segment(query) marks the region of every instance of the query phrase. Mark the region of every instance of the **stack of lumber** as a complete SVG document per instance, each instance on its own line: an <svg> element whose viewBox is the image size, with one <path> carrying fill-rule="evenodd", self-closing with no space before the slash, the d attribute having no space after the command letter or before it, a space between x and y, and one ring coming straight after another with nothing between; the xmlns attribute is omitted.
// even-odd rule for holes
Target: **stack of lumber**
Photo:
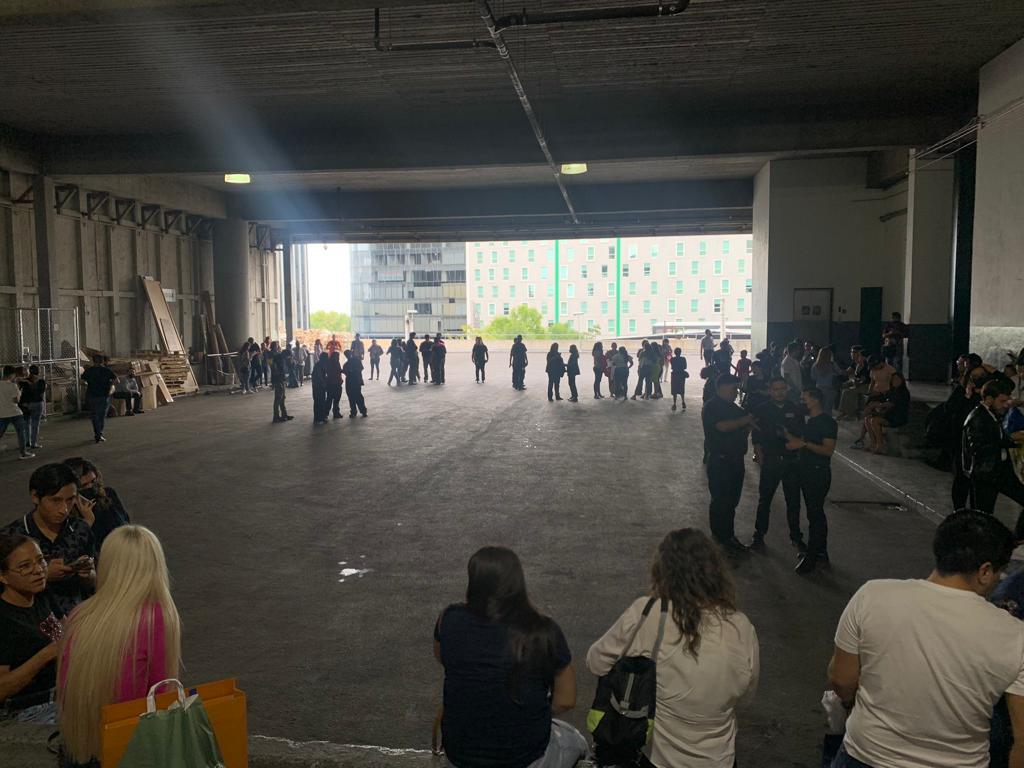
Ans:
<svg viewBox="0 0 1024 768"><path fill-rule="evenodd" d="M110 357L109 366L119 377L127 376L130 369L135 371L143 386L157 386L159 399L166 403L174 402L172 398L197 392L198 388L187 359L184 355L170 355L157 352L140 352L127 356ZM85 347L82 351L83 357L89 359L96 355L103 355L101 351Z"/></svg>

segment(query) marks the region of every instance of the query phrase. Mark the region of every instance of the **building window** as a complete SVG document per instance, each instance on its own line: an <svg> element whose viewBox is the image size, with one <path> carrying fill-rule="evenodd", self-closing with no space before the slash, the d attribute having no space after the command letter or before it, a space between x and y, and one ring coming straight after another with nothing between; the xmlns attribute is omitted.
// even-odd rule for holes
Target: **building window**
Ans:
<svg viewBox="0 0 1024 768"><path fill-rule="evenodd" d="M699 299L690 299L690 313L697 313L699 309Z"/></svg>
<svg viewBox="0 0 1024 768"><path fill-rule="evenodd" d="M495 265L498 261L498 252L496 251L492 251L491 254L491 263Z"/></svg>
<svg viewBox="0 0 1024 768"><path fill-rule="evenodd" d="M493 303L489 303L491 304L488 304L488 313L491 317L495 315L495 306L497 306Z"/></svg>
<svg viewBox="0 0 1024 768"><path fill-rule="evenodd" d="M745 298L738 298L736 304L736 308L738 313L745 313Z"/></svg>
<svg viewBox="0 0 1024 768"><path fill-rule="evenodd" d="M629 245L628 251L628 255L629 259L636 259L638 254L638 249L636 245Z"/></svg>
<svg viewBox="0 0 1024 768"><path fill-rule="evenodd" d="M594 283L588 283L586 290L587 296L591 296L591 297L595 295L595 288Z"/></svg>
<svg viewBox="0 0 1024 768"><path fill-rule="evenodd" d="M746 293L752 293L752 280L748 278L745 282L745 289Z"/></svg>
<svg viewBox="0 0 1024 768"><path fill-rule="evenodd" d="M571 318L565 321L568 329L572 330L574 327L574 320Z"/></svg>
<svg viewBox="0 0 1024 768"><path fill-rule="evenodd" d="M475 269L474 272L474 279L476 282L480 282L482 278L481 275L481 270L479 269Z"/></svg>
<svg viewBox="0 0 1024 768"><path fill-rule="evenodd" d="M698 283L698 293L702 294L706 293L706 280L701 279Z"/></svg>
<svg viewBox="0 0 1024 768"><path fill-rule="evenodd" d="M650 250L650 258L657 258L659 254L659 249L658 245L651 245Z"/></svg>
<svg viewBox="0 0 1024 768"><path fill-rule="evenodd" d="M554 260L554 250L552 249L547 249L546 256L547 261L549 262L553 262Z"/></svg>
<svg viewBox="0 0 1024 768"><path fill-rule="evenodd" d="M478 264L482 264L483 262L483 252L479 250L476 254L476 263Z"/></svg>
<svg viewBox="0 0 1024 768"><path fill-rule="evenodd" d="M588 268L586 264L585 264L580 267L581 278L586 279L588 276Z"/></svg>
<svg viewBox="0 0 1024 768"><path fill-rule="evenodd" d="M495 279L496 272L494 268L489 268L488 271L488 281L492 283Z"/></svg>
<svg viewBox="0 0 1024 768"><path fill-rule="evenodd" d="M614 246L609 246L608 249L608 258L611 259L615 259L616 257L616 247Z"/></svg>
<svg viewBox="0 0 1024 768"><path fill-rule="evenodd" d="M685 252L685 244L682 242L678 242L676 245L676 257L680 257L684 256Z"/></svg>
<svg viewBox="0 0 1024 768"><path fill-rule="evenodd" d="M614 282L609 282L607 285L607 295L610 297L615 297L616 293L616 287Z"/></svg>
<svg viewBox="0 0 1024 768"><path fill-rule="evenodd" d="M532 299L536 297L536 287L534 284L530 284L527 286L528 292L528 298Z"/></svg>
<svg viewBox="0 0 1024 768"><path fill-rule="evenodd" d="M492 290L492 297L497 299L498 295L498 287L497 285L493 285L491 286Z"/></svg>
<svg viewBox="0 0 1024 768"><path fill-rule="evenodd" d="M546 290L547 296L550 297L554 297L554 287L552 284L548 284Z"/></svg>
<svg viewBox="0 0 1024 768"><path fill-rule="evenodd" d="M523 267L521 270L521 279L525 281L529 279L529 271L527 267Z"/></svg>
<svg viewBox="0 0 1024 768"><path fill-rule="evenodd" d="M651 263L644 263L643 268L643 277L650 277L651 273Z"/></svg>
<svg viewBox="0 0 1024 768"><path fill-rule="evenodd" d="M745 273L745 269L746 263L745 259L738 259L737 264L737 271L741 274Z"/></svg>
<svg viewBox="0 0 1024 768"><path fill-rule="evenodd" d="M621 303L621 312L627 314L629 313L630 309L629 301L624 299Z"/></svg>
<svg viewBox="0 0 1024 768"><path fill-rule="evenodd" d="M545 302L541 304L541 312L542 316L546 316L548 313L548 306L546 302Z"/></svg>
<svg viewBox="0 0 1024 768"><path fill-rule="evenodd" d="M700 262L695 260L691 262L691 275L698 275L700 271Z"/></svg>
<svg viewBox="0 0 1024 768"><path fill-rule="evenodd" d="M745 248L747 255L752 254L753 250L753 244L752 239L747 239Z"/></svg>
<svg viewBox="0 0 1024 768"><path fill-rule="evenodd" d="M722 299L718 298L713 300L713 313L721 313L722 309Z"/></svg>
<svg viewBox="0 0 1024 768"><path fill-rule="evenodd" d="M568 280L568 267L563 264L560 268L560 280Z"/></svg>
<svg viewBox="0 0 1024 768"><path fill-rule="evenodd" d="M563 316L568 315L569 310L568 309L568 302L560 302L560 314Z"/></svg>
<svg viewBox="0 0 1024 768"><path fill-rule="evenodd" d="M478 303L474 303L474 319L479 319L482 314L482 305Z"/></svg>
<svg viewBox="0 0 1024 768"><path fill-rule="evenodd" d="M703 256L707 256L707 243L704 241L699 241L699 255Z"/></svg>
<svg viewBox="0 0 1024 768"><path fill-rule="evenodd" d="M675 292L678 294L682 294L684 291L684 280L677 280L675 286Z"/></svg>
<svg viewBox="0 0 1024 768"><path fill-rule="evenodd" d="M510 304L508 303L504 303L503 306L503 312L502 310L503 315L508 316L510 313Z"/></svg>
<svg viewBox="0 0 1024 768"><path fill-rule="evenodd" d="M728 294L730 291L730 281L727 279L723 279L721 282L721 292L724 294Z"/></svg>
<svg viewBox="0 0 1024 768"><path fill-rule="evenodd" d="M600 315L607 315L609 312L609 303L606 301L600 301Z"/></svg>
<svg viewBox="0 0 1024 768"><path fill-rule="evenodd" d="M608 328L608 332L613 335L616 331L615 321L613 318L609 318L607 322Z"/></svg>
<svg viewBox="0 0 1024 768"><path fill-rule="evenodd" d="M540 268L540 280L548 280L548 268L545 266Z"/></svg>
<svg viewBox="0 0 1024 768"><path fill-rule="evenodd" d="M715 260L713 264L713 275L722 275L723 262L720 260Z"/></svg>
<svg viewBox="0 0 1024 768"><path fill-rule="evenodd" d="M588 302L584 301L582 301L580 305L580 312L585 315L588 311Z"/></svg>
<svg viewBox="0 0 1024 768"><path fill-rule="evenodd" d="M637 329L637 321L634 319L630 319L628 322L628 328L630 333L635 333Z"/></svg>
<svg viewBox="0 0 1024 768"><path fill-rule="evenodd" d="M728 255L730 252L730 241L726 240L722 242L722 248L721 253L724 255Z"/></svg>
<svg viewBox="0 0 1024 768"><path fill-rule="evenodd" d="M507 266L502 269L502 276L504 281L508 281L510 278L510 270Z"/></svg>
<svg viewBox="0 0 1024 768"><path fill-rule="evenodd" d="M535 250L533 249L528 249L527 254L528 263L529 262L534 262L535 260Z"/></svg>
<svg viewBox="0 0 1024 768"><path fill-rule="evenodd" d="M576 297L575 296L574 283L568 283L565 285L566 291L566 297L571 299Z"/></svg>
<svg viewBox="0 0 1024 768"><path fill-rule="evenodd" d="M650 284L650 291L651 295L658 295L658 285L657 281L652 281Z"/></svg>
<svg viewBox="0 0 1024 768"><path fill-rule="evenodd" d="M636 282L629 282L628 289L629 295L636 295L637 291L637 286Z"/></svg>
<svg viewBox="0 0 1024 768"><path fill-rule="evenodd" d="M592 246L588 246L587 251L587 261L594 261L596 253L596 249Z"/></svg>
<svg viewBox="0 0 1024 768"><path fill-rule="evenodd" d="M516 298L516 286L513 284L508 287L509 291L508 296L513 299Z"/></svg>
<svg viewBox="0 0 1024 768"><path fill-rule="evenodd" d="M476 287L477 297L479 298L483 298L484 296L484 288L481 284Z"/></svg>
<svg viewBox="0 0 1024 768"><path fill-rule="evenodd" d="M668 265L668 276L672 277L676 276L677 272L677 262L671 260Z"/></svg>
<svg viewBox="0 0 1024 768"><path fill-rule="evenodd" d="M601 265L601 277L603 278L607 278L609 270L608 269L608 265Z"/></svg>
<svg viewBox="0 0 1024 768"><path fill-rule="evenodd" d="M515 251L513 250L509 250L508 253L508 259L510 263L514 263L515 261Z"/></svg>
<svg viewBox="0 0 1024 768"><path fill-rule="evenodd" d="M642 304L644 314L649 314L651 311L651 300L644 300Z"/></svg>
<svg viewBox="0 0 1024 768"><path fill-rule="evenodd" d="M676 311L676 299L668 299L668 313L671 315L675 315Z"/></svg>
<svg viewBox="0 0 1024 768"><path fill-rule="evenodd" d="M627 264L623 264L622 267L622 276L624 277L628 277L629 275L629 265Z"/></svg>

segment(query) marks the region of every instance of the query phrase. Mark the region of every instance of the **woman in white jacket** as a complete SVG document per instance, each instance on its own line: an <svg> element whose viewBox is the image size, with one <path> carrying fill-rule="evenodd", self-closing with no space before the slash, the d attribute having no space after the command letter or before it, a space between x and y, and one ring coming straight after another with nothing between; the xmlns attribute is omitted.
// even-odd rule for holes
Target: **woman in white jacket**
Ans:
<svg viewBox="0 0 1024 768"><path fill-rule="evenodd" d="M703 532L688 528L670 532L660 543L652 567L652 594L636 599L587 653L587 666L594 675L602 676L608 673L621 653L649 655L656 641L658 621L645 621L630 649L625 647L650 596L667 599L672 622L668 622L657 660L657 695L655 720L649 758L656 768L732 768L736 763L735 750L736 722L734 710L737 704L754 696L759 673L759 650L756 632L747 617L735 608L735 586L722 553Z"/></svg>

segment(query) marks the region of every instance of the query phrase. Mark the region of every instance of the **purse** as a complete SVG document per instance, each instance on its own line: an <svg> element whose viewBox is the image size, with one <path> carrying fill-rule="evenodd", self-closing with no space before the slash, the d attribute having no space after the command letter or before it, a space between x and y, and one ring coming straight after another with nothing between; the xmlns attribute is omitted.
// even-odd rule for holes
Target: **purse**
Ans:
<svg viewBox="0 0 1024 768"><path fill-rule="evenodd" d="M668 610L668 601L662 598L657 638L650 657L640 655L626 656L657 599L652 597L645 606L640 619L629 640L609 672L599 679L594 701L587 718L587 727L593 736L595 761L598 765L637 766L641 764L642 750L649 740L653 730L657 693L656 660L663 639Z"/></svg>

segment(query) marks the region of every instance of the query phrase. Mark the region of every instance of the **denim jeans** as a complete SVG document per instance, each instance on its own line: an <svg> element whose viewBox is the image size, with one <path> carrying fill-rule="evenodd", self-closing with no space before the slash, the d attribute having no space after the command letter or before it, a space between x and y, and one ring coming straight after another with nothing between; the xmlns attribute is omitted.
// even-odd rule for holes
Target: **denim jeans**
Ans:
<svg viewBox="0 0 1024 768"><path fill-rule="evenodd" d="M832 768L871 768L873 767L851 756L846 752L845 747L841 747L838 753L832 763Z"/></svg>
<svg viewBox="0 0 1024 768"><path fill-rule="evenodd" d="M27 425L27 442L29 446L34 446L38 445L38 440L40 424L43 412L44 402L30 403L23 407L26 415Z"/></svg>
<svg viewBox="0 0 1024 768"><path fill-rule="evenodd" d="M0 439L5 434L9 424L13 424L17 438L20 453L25 454L27 450L27 421L23 415L0 418Z"/></svg>
<svg viewBox="0 0 1024 768"><path fill-rule="evenodd" d="M103 437L104 430L107 413L111 403L110 397L94 397L90 398L89 403L95 438Z"/></svg>

